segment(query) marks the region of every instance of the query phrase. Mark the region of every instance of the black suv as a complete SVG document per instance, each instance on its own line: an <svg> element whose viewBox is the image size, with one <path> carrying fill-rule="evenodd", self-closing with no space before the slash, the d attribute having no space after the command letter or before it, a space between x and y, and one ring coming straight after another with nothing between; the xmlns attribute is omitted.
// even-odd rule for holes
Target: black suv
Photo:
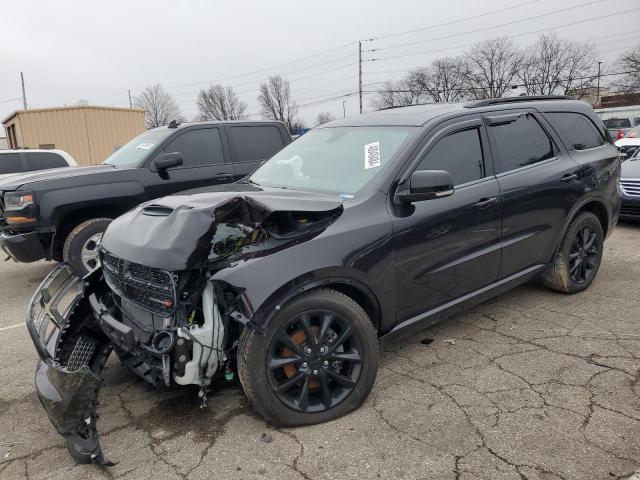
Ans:
<svg viewBox="0 0 640 480"><path fill-rule="evenodd" d="M236 184L206 188L145 203L115 220L104 233L100 253L103 266L81 280L64 264L46 278L32 299L27 324L41 359L36 376L39 397L75 459L105 463L97 440L95 398L105 360L113 349L124 365L153 385L197 385L203 400L216 377L232 378L236 369L246 394L256 410L275 425L308 425L333 419L361 405L377 376L379 338L404 335L535 278L557 291L579 293L593 282L601 261L605 239L615 226L620 206L618 153L603 125L588 104L563 97L520 97L454 105L440 104L392 109L334 121L312 130L279 152L246 180Z"/></svg>
<svg viewBox="0 0 640 480"><path fill-rule="evenodd" d="M19 262L31 262L42 259L64 260L72 264L77 271L83 274L96 267L99 241L107 225L115 218L139 203L183 190L201 186L233 182L253 172L259 165L291 141L290 134L282 122L241 121L237 122L175 123L145 132L116 151L99 166L59 169L13 175L0 181L0 244L9 255Z"/></svg>

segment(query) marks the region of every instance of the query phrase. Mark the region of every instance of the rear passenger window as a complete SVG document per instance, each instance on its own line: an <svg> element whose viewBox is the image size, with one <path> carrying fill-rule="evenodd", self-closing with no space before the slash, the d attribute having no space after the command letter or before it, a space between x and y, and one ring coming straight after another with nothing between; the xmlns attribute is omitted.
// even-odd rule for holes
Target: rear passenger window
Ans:
<svg viewBox="0 0 640 480"><path fill-rule="evenodd" d="M204 129L190 130L178 136L175 140L171 141L164 151L169 153L178 152L182 154L183 159L183 163L182 167L190 167L206 165L214 165L224 163L223 149L220 134L218 128L206 128Z"/></svg>
<svg viewBox="0 0 640 480"><path fill-rule="evenodd" d="M68 165L64 158L57 154L52 152L28 152L26 155L29 172L30 171L64 167L68 166Z"/></svg>
<svg viewBox="0 0 640 480"><path fill-rule="evenodd" d="M514 122L497 125L491 127L494 136L499 164L498 173L506 172L543 161L554 157L554 148L551 140L533 116L527 114L519 116Z"/></svg>
<svg viewBox="0 0 640 480"><path fill-rule="evenodd" d="M283 141L279 129L274 126L236 126L230 128L231 134L231 140L234 147L234 162L244 162L262 160L268 159L280 150L283 146Z"/></svg>
<svg viewBox="0 0 640 480"><path fill-rule="evenodd" d="M453 178L455 186L483 178L485 174L481 143L478 128L473 128L448 135L437 142L434 147L429 150L419 164L417 170L444 170L449 172Z"/></svg>
<svg viewBox="0 0 640 480"><path fill-rule="evenodd" d="M591 120L587 117L579 113L559 112L545 113L550 122L559 132L564 139L576 150L584 150L604 145L604 139Z"/></svg>
<svg viewBox="0 0 640 480"><path fill-rule="evenodd" d="M0 154L0 174L6 174L22 172L22 166L20 156L18 153L8 153L4 154Z"/></svg>

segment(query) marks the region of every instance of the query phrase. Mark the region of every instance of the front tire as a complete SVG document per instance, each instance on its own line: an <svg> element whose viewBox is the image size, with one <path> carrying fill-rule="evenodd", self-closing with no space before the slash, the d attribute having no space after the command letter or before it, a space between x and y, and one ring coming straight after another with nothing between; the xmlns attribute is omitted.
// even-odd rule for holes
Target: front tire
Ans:
<svg viewBox="0 0 640 480"><path fill-rule="evenodd" d="M603 253L604 236L602 227L598 218L592 212L582 212L572 221L568 229L557 253L552 263L544 273L542 279L543 284L551 289L570 294L581 292L589 287L595 278L600 265Z"/></svg>
<svg viewBox="0 0 640 480"><path fill-rule="evenodd" d="M346 414L361 405L368 395L376 378L378 363L378 345L376 332L369 318L362 308L348 296L331 289L318 289L300 296L286 305L272 319L264 336L246 328L241 336L238 354L238 373L245 393L254 407L263 417L276 426L300 426L325 422Z"/></svg>
<svg viewBox="0 0 640 480"><path fill-rule="evenodd" d="M102 235L113 219L108 218L94 218L81 223L74 228L68 235L65 241L63 249L63 260L71 264L79 275L82 277L98 266L99 262L98 255L98 248Z"/></svg>

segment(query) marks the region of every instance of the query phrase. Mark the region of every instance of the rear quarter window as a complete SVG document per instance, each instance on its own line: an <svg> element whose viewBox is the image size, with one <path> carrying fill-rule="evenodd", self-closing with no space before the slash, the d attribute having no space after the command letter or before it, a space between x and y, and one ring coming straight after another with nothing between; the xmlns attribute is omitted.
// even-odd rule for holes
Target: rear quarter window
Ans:
<svg viewBox="0 0 640 480"><path fill-rule="evenodd" d="M4 154L0 154L0 174L6 174L22 172L23 170L21 161L19 153L8 153Z"/></svg>
<svg viewBox="0 0 640 480"><path fill-rule="evenodd" d="M554 146L552 141L538 122L531 114L522 114L514 121L508 123L492 126L491 130L495 143L499 164L498 173L506 172L541 162L553 158L555 154Z"/></svg>
<svg viewBox="0 0 640 480"><path fill-rule="evenodd" d="M268 159L280 150L284 145L280 130L274 126L271 125L267 126L234 126L230 128L231 143L233 147L234 153L233 162L248 162Z"/></svg>
<svg viewBox="0 0 640 480"><path fill-rule="evenodd" d="M576 150L584 150L594 148L605 144L604 138L590 119L586 116L579 113L565 112L554 112L545 114L549 121L556 130L571 147Z"/></svg>
<svg viewBox="0 0 640 480"><path fill-rule="evenodd" d="M26 154L28 169L30 171L40 170L54 168L67 167L68 165L63 157L53 152L28 152Z"/></svg>

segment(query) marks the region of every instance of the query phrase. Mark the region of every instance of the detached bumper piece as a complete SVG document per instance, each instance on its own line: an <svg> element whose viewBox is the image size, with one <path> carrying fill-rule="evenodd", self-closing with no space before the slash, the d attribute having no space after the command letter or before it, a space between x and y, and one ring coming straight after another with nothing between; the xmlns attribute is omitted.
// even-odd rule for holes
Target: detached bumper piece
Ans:
<svg viewBox="0 0 640 480"><path fill-rule="evenodd" d="M0 247L17 262L27 263L34 262L47 257L47 253L40 237L39 232L32 232L10 235L4 232L0 234Z"/></svg>
<svg viewBox="0 0 640 480"><path fill-rule="evenodd" d="M37 393L52 423L65 440L70 453L78 462L111 465L104 457L97 438L96 421L97 394L101 384L100 376L111 350L111 343L97 328L85 296L85 283L90 285L93 274L81 279L69 264L61 264L46 277L36 291L30 302L26 323L30 334L40 358L35 377Z"/></svg>

